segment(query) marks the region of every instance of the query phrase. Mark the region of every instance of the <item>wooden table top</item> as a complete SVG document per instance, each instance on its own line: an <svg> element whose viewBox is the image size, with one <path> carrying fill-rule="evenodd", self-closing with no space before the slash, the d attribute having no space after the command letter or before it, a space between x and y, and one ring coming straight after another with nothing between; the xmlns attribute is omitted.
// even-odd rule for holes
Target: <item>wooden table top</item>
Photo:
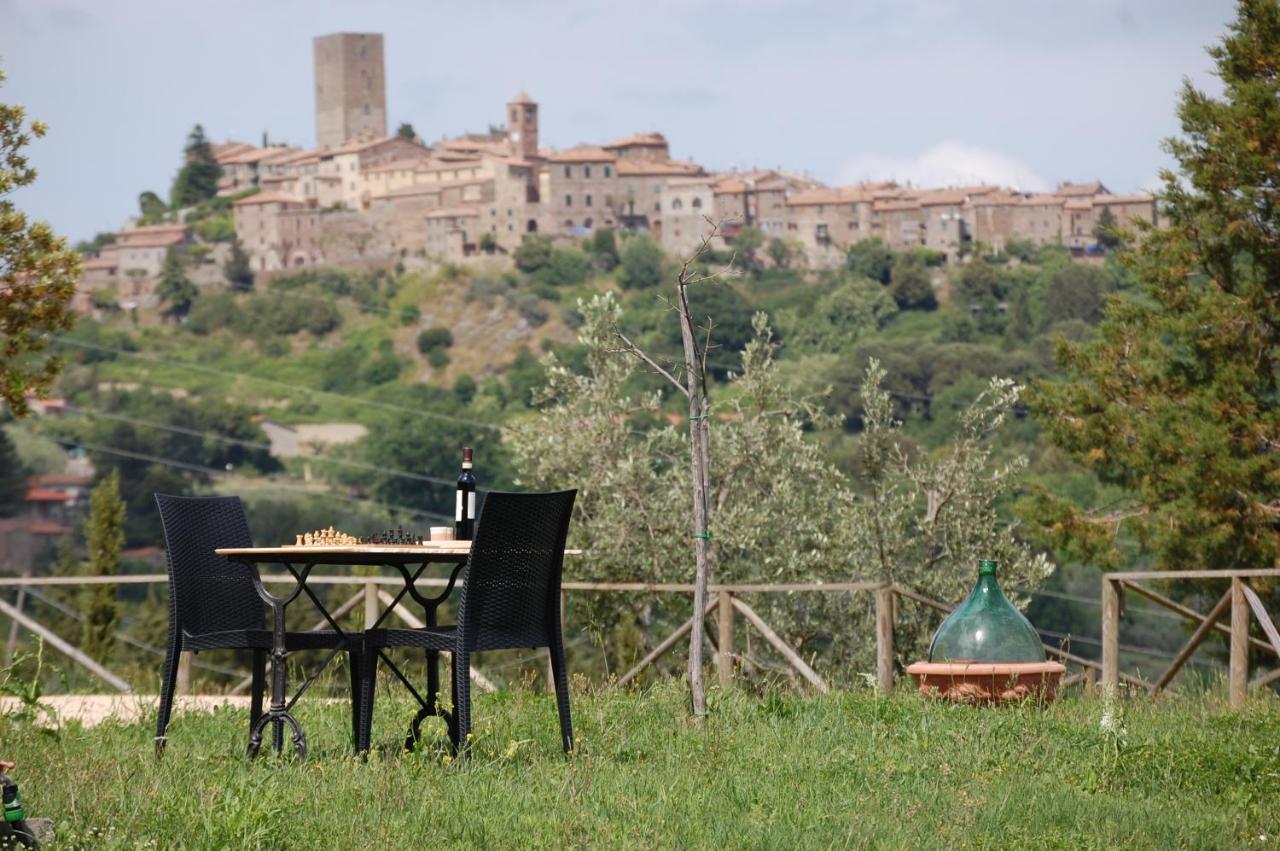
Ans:
<svg viewBox="0 0 1280 851"><path fill-rule="evenodd" d="M369 564L399 562L463 560L470 554L471 541L433 541L420 545L387 545L289 546L234 548L219 548L214 551L219 555L235 559L282 563L289 562L323 562L334 564ZM582 550L566 549L565 555L578 555Z"/></svg>

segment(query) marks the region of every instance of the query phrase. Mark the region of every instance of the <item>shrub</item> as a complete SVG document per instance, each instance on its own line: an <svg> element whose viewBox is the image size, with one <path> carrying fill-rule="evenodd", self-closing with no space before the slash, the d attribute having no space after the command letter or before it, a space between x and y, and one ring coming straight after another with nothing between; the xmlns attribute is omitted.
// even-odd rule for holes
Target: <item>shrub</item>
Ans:
<svg viewBox="0 0 1280 851"><path fill-rule="evenodd" d="M447 348L453 345L453 336L450 329L444 327L436 326L422 331L417 338L417 347L422 354L426 355L433 351Z"/></svg>
<svg viewBox="0 0 1280 851"><path fill-rule="evenodd" d="M430 350L427 354L427 361L432 367L437 369L445 367L450 361L450 357L445 349L436 348Z"/></svg>
<svg viewBox="0 0 1280 851"><path fill-rule="evenodd" d="M401 308L399 316L400 325L410 325L418 321L421 315L420 310L416 305L408 305Z"/></svg>
<svg viewBox="0 0 1280 851"><path fill-rule="evenodd" d="M641 234L627 240L620 254L620 267L619 280L623 287L629 289L647 289L658 285L662 278L665 258L661 249L649 236Z"/></svg>
<svg viewBox="0 0 1280 851"><path fill-rule="evenodd" d="M514 252L513 259L517 268L527 273L533 273L547 265L550 261L553 249L550 239L543 237L532 237L525 240Z"/></svg>
<svg viewBox="0 0 1280 851"><path fill-rule="evenodd" d="M508 295L508 301L517 312L532 325L536 327L545 323L549 317L549 312L537 296L529 292L516 292Z"/></svg>
<svg viewBox="0 0 1280 851"><path fill-rule="evenodd" d="M555 286L578 284L586 280L590 271L590 261L581 250L556 248L551 251L546 263L533 274L534 280Z"/></svg>
<svg viewBox="0 0 1280 851"><path fill-rule="evenodd" d="M205 335L221 329L237 327L243 322L243 315L233 296L228 293L213 293L197 300L188 316L187 328L196 334Z"/></svg>

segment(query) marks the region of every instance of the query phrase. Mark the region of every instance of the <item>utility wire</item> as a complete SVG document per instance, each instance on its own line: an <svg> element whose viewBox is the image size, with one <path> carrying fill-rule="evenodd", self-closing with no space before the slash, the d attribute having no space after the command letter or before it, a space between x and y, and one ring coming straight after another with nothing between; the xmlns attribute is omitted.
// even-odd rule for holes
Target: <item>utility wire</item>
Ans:
<svg viewBox="0 0 1280 851"><path fill-rule="evenodd" d="M1081 636L1067 634L1045 629L1035 630L1042 636L1047 636L1061 641L1078 642L1101 647L1103 643L1097 639ZM1125 652L1172 660L1176 658L1176 654L1154 648L1121 644L1118 649ZM1214 660L1201 661L1193 658L1188 661L1192 664L1196 664L1208 667L1225 668L1223 664Z"/></svg>
<svg viewBox="0 0 1280 851"><path fill-rule="evenodd" d="M123 349L72 339L64 336L52 338L55 343L82 349L116 354L159 365L177 367L207 374L253 381L280 388L308 393L369 407L420 417L430 418L478 428L493 429L503 433L506 429L501 425L375 400L356 398L348 395L262 377L190 363L162 359Z"/></svg>
<svg viewBox="0 0 1280 851"><path fill-rule="evenodd" d="M90 451L145 461L188 471L223 477L230 475L228 471L128 450L64 439L57 439L58 443L71 448L80 448ZM358 504L375 506L387 511L403 512L413 516L425 517L453 521L448 516L407 506L403 506L369 499L348 496L328 491L318 491L302 487L292 487L272 481L272 487L285 492L294 492L309 496L340 500Z"/></svg>
<svg viewBox="0 0 1280 851"><path fill-rule="evenodd" d="M169 432L220 441L229 444L270 452L272 446L268 444L228 437L214 432L198 430L133 418L96 409L67 404L66 410L86 416L99 417ZM309 457L322 462L357 469L376 472L380 474L410 479L454 488L457 483L453 480L424 475L365 463L318 455ZM477 488L477 492L489 492L489 488Z"/></svg>

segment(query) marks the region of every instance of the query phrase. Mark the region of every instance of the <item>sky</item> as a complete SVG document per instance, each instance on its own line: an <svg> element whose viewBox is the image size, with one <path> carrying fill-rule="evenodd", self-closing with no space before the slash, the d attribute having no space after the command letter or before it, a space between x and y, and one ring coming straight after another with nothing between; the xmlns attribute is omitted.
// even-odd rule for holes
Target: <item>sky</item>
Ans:
<svg viewBox="0 0 1280 851"><path fill-rule="evenodd" d="M524 89L540 103L541 143L561 148L656 129L668 136L673 154L713 168L784 167L832 184L889 178L930 186L991 181L1028 190L1048 189L1063 180L1101 179L1115 193L1149 188L1168 161L1159 141L1177 132L1176 101L1183 80L1216 91L1205 47L1219 40L1234 12L1229 0L648 0L641 4L595 0L411 0L219 0L0 0L0 65L8 76L0 102L22 104L50 130L29 149L39 180L13 195L19 207L76 240L125 225L143 189L167 195L187 133L199 122L211 138L314 144L312 37L341 30L384 33L390 129L407 120L427 141L503 122L505 102Z"/></svg>

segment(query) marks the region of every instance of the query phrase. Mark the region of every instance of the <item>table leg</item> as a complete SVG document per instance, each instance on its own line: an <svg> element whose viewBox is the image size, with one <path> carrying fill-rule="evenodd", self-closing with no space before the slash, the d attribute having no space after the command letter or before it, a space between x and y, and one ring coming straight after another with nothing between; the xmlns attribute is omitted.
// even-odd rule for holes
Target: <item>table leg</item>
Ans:
<svg viewBox="0 0 1280 851"><path fill-rule="evenodd" d="M293 733L292 743L298 756L305 759L307 752L306 737L298 721L290 714L286 699L287 695L286 662L288 654L286 643L286 620L285 616L287 604L297 597L305 583L305 574L310 571L304 570L292 592L283 598L268 594L259 582L257 586L259 595L272 608L272 653L271 701L268 711L259 718L251 731L247 752L249 758L255 758L261 747L262 735L268 723L273 727L273 744L277 754L283 752L285 724L289 725Z"/></svg>

